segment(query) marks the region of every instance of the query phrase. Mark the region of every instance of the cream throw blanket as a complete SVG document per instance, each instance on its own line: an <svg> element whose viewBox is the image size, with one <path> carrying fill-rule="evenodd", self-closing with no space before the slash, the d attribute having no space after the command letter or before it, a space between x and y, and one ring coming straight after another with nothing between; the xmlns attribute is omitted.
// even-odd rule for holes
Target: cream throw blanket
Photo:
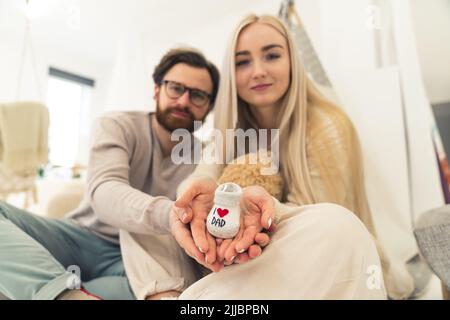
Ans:
<svg viewBox="0 0 450 320"><path fill-rule="evenodd" d="M48 110L44 105L33 102L19 102L15 103L0 104L0 161L2 165L20 175L26 175L35 174L37 167L48 163L48 137L49 117Z"/></svg>

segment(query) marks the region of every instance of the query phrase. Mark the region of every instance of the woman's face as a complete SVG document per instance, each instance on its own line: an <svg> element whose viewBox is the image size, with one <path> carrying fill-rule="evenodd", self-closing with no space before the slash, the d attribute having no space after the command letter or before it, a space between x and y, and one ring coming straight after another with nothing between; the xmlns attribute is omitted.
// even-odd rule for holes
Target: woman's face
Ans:
<svg viewBox="0 0 450 320"><path fill-rule="evenodd" d="M288 89L290 82L290 59L287 41L281 33L271 26L263 23L256 22L243 29L238 37L235 54L236 76L237 92L239 97L250 105L256 107L273 106L281 99Z"/></svg>

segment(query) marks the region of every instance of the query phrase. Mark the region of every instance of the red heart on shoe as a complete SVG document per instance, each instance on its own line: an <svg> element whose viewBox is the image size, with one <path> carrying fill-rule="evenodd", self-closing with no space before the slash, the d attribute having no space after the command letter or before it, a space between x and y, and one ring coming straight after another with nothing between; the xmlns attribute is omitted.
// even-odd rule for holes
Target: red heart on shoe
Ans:
<svg viewBox="0 0 450 320"><path fill-rule="evenodd" d="M229 213L229 210L227 209L218 208L217 211L220 218L221 216L221 218L225 216Z"/></svg>

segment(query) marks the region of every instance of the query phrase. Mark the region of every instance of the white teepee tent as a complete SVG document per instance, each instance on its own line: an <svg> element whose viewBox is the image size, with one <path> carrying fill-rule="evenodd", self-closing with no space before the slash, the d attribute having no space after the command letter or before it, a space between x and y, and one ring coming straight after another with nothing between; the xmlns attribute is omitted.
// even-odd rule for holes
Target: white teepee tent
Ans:
<svg viewBox="0 0 450 320"><path fill-rule="evenodd" d="M398 278L395 282L396 298L413 296L414 287L422 290L429 278L429 272L423 272L426 267L417 259L418 249L413 233L414 220L424 211L444 204L440 187L439 173L433 147L432 132L434 121L424 89L414 36L409 0L390 1L346 0L346 6L327 0L320 0L321 42L323 46L320 57L314 48L305 28L295 10L293 0L286 0L282 4L279 14L288 24L296 37L307 72L329 98L340 104L347 112L353 121L359 133L363 150L367 192L378 235L389 256ZM350 70L342 67L342 61L351 63L351 56L365 54L357 51L357 46L351 47L357 32L371 39L365 39L366 58L369 62ZM355 12L367 12L366 21L345 22L339 12L346 13L348 6L353 6ZM365 22L367 30L353 30Z"/></svg>

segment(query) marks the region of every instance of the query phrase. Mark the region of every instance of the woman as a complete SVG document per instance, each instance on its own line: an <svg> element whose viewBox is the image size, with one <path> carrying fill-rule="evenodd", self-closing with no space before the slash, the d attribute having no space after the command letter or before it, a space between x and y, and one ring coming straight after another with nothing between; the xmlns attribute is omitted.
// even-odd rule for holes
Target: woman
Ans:
<svg viewBox="0 0 450 320"><path fill-rule="evenodd" d="M187 288L183 288L180 299L226 299L267 298L272 299L385 298L385 291L381 271L375 275L375 285L371 287L366 273L372 267L379 268L380 262L373 237L376 237L365 194L360 149L357 135L350 121L343 111L323 98L305 74L295 43L285 25L275 17L251 15L242 20L235 30L227 51L215 112L215 126L226 137L225 130L230 128L279 129L281 174L286 182L284 204L274 199L263 189L257 186L244 188L243 204L245 221L236 239L211 241L211 237L205 230L204 220L213 200L216 182L225 166L200 164L192 175L181 184L178 191L180 195L172 214L173 226L190 222L193 242L206 257L206 266L217 264L233 264L203 278ZM139 260L133 259L126 252L143 242L128 234L122 243L125 265L136 266ZM131 283L143 282L142 271L138 277L128 273ZM269 233L271 240L264 230L270 228L273 220L277 231ZM173 227L174 236L182 247L186 248L179 239L177 230ZM230 150L224 150L226 155L230 155ZM191 257L196 254L186 251Z"/></svg>

